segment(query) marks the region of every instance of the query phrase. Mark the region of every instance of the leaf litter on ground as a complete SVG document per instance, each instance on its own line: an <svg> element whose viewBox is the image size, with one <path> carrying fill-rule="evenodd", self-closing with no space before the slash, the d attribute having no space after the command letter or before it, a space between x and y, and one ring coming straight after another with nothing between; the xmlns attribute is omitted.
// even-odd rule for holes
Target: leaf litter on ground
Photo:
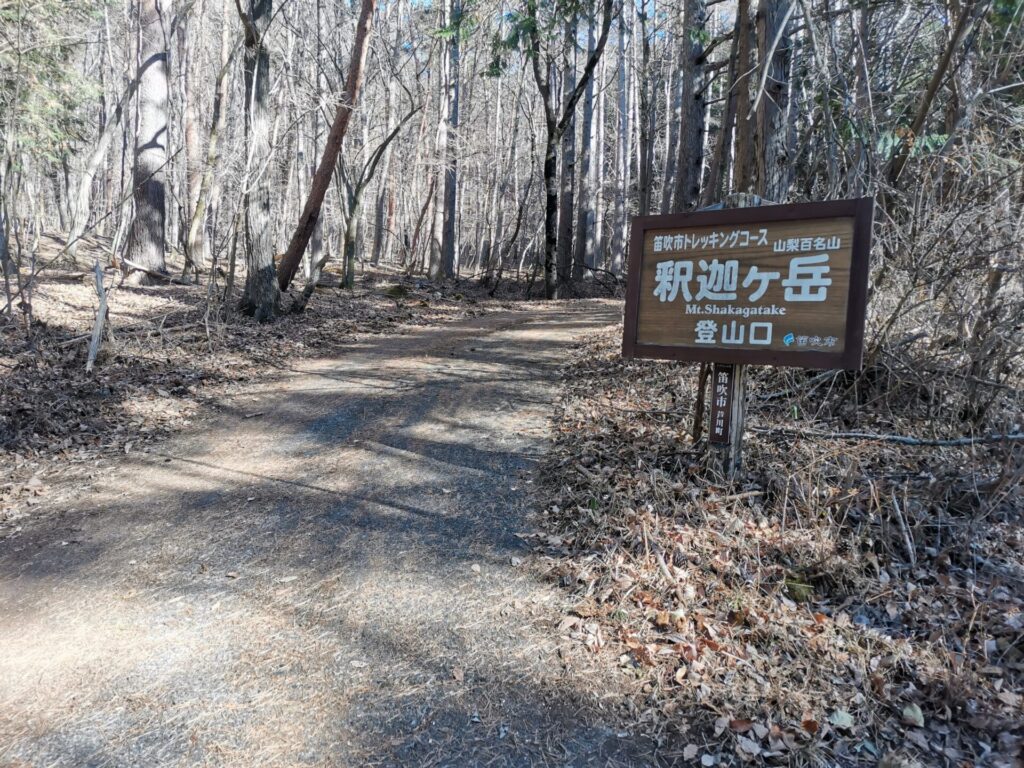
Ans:
<svg viewBox="0 0 1024 768"><path fill-rule="evenodd" d="M1021 695L1024 685L1024 490L1024 445L999 443L957 447L916 447L877 441L824 440L816 432L852 430L958 437L956 384L946 380L942 409L918 396L912 381L868 375L753 369L744 460L743 476L730 486L710 470L690 436L697 366L621 359L619 326L586 338L563 372L563 389L554 418L554 447L541 466L545 499L537 547L548 554L551 576L578 594L574 622L562 626L592 651L597 632L621 659L623 673L636 678L636 700L628 703L641 726L662 742L666 758L705 765L980 766L1020 768L1024 738ZM1011 387L989 410L992 430L1011 431L1021 412L1020 387Z"/></svg>

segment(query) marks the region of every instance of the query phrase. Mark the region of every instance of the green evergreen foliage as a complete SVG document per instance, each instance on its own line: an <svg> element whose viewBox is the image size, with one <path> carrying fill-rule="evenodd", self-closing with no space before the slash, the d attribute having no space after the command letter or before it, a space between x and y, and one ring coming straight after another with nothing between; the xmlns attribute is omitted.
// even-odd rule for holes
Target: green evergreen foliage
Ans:
<svg viewBox="0 0 1024 768"><path fill-rule="evenodd" d="M75 49L96 33L96 26L90 23L103 12L104 0L0 0L0 149L16 163L19 152L57 164L69 145L87 138L94 117L81 108L95 102L98 90L93 82L83 76L73 60Z"/></svg>

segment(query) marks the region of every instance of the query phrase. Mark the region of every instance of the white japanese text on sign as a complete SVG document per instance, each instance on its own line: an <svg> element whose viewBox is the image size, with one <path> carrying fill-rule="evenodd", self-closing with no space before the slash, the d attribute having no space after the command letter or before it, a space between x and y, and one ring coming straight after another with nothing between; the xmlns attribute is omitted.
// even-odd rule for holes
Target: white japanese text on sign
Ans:
<svg viewBox="0 0 1024 768"><path fill-rule="evenodd" d="M849 217L806 221L771 223L747 227L692 227L676 230L647 230L643 242L644 254L637 341L650 344L749 349L842 352L850 278L853 222Z"/></svg>

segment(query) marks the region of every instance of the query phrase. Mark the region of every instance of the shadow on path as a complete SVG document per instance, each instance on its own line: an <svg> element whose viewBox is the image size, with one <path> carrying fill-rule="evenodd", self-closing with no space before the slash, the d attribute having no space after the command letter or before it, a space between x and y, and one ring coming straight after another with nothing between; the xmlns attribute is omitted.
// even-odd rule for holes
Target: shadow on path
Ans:
<svg viewBox="0 0 1024 768"><path fill-rule="evenodd" d="M520 536L528 527L530 467L543 447L554 374L578 333L615 321L618 311L610 303L581 303L494 316L361 346L341 359L311 362L227 400L200 429L123 461L110 484L80 494L72 506L37 515L21 535L0 545L0 765L648 765L659 760L652 744L621 729L619 711L629 691L607 658L581 659L557 637L564 595L537 577Z"/></svg>

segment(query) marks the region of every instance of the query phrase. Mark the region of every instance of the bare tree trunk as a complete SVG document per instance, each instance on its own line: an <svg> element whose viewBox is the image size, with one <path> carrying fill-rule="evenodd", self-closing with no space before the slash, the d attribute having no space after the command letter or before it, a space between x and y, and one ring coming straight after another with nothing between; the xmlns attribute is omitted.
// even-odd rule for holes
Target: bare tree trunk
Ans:
<svg viewBox="0 0 1024 768"><path fill-rule="evenodd" d="M619 18L618 37L618 68L619 102L618 106L619 132L617 143L615 206L612 238L611 271L617 275L621 272L624 261L628 223L628 192L630 185L630 168L632 128L632 111L630 107L626 51L626 41L627 29L624 14Z"/></svg>
<svg viewBox="0 0 1024 768"><path fill-rule="evenodd" d="M604 153L606 130L606 89L608 58L602 59L600 78L597 88L596 122L597 126L591 151L594 165L594 203L593 250L590 256L589 267L603 267L606 251L605 242L605 227L606 209L605 198L606 174Z"/></svg>
<svg viewBox="0 0 1024 768"><path fill-rule="evenodd" d="M246 231L246 278L240 309L260 322L267 322L277 313L279 297L274 275L270 168L268 167L271 153L271 120L269 98L270 60L264 37L272 16L272 0L248 0L248 11L242 11L241 0L235 1L245 29L245 61L246 126L249 166L256 175L246 192L244 203Z"/></svg>
<svg viewBox="0 0 1024 768"><path fill-rule="evenodd" d="M726 151L730 144L730 139L736 108L736 96L735 87L737 75L736 68L738 36L734 35L730 57L729 77L727 86L725 103L720 121L719 132L714 153L711 161L707 183L702 190L700 197L700 206L706 206L717 200L721 196L722 174L722 167L724 163Z"/></svg>
<svg viewBox="0 0 1024 768"><path fill-rule="evenodd" d="M197 210L203 177L203 170L201 158L202 150L199 132L197 103L198 97L193 91L192 84L201 77L202 63L197 49L190 38L190 23L180 23L178 29L182 57L181 66L185 74L182 84L184 129L184 145L186 180L185 220L191 223ZM204 264L204 228L193 231L189 225L184 238L185 272L193 271L197 278ZM198 0L193 12L187 16L190 22L194 20L197 28L192 36L202 45L203 35L204 1Z"/></svg>
<svg viewBox="0 0 1024 768"><path fill-rule="evenodd" d="M786 30L793 0L760 0L758 15L758 57L762 74L762 83L758 92L756 114L757 122L755 160L755 192L767 200L783 202L788 194L791 162L788 136L789 86L788 78L792 54L791 42Z"/></svg>
<svg viewBox="0 0 1024 768"><path fill-rule="evenodd" d="M432 202L436 185L436 177L431 176L430 183L427 192L425 196L423 205L418 216L409 248L410 260L410 271L414 270L416 266L416 253L422 227L424 220Z"/></svg>
<svg viewBox="0 0 1024 768"><path fill-rule="evenodd" d="M278 281L282 291L287 288L297 269L320 214L322 205L360 89L371 27L374 4L372 0L362 0L359 19L353 44L350 62L343 95L338 104L334 120L326 142L326 146L297 226L278 270Z"/></svg>
<svg viewBox="0 0 1024 768"><path fill-rule="evenodd" d="M558 231L557 242L557 271L560 294L571 291L572 277L573 210L574 206L576 137L575 132L575 109L572 109L567 127L562 136L562 162L560 178ZM563 67L563 100L568 100L576 86L576 40L577 24L575 18L566 24ZM567 105L563 103L563 112Z"/></svg>
<svg viewBox="0 0 1024 768"><path fill-rule="evenodd" d="M496 161L491 178L491 193L489 201L490 215L485 221L486 230L481 250L481 258L482 284L489 285L495 268L495 255L499 250L497 245L503 226L504 206L500 205L507 184L501 163ZM501 132L503 112L502 107L502 79L500 73L495 79L495 89L492 151L497 159L502 156ZM514 150L515 140L510 141L510 152Z"/></svg>
<svg viewBox="0 0 1024 768"><path fill-rule="evenodd" d="M700 197L704 154L703 150L706 104L704 85L703 33L706 24L704 0L683 0L683 25L680 56L680 96L681 100L676 175L672 207L678 213L693 207Z"/></svg>
<svg viewBox="0 0 1024 768"><path fill-rule="evenodd" d="M448 158L449 130L449 119L451 108L451 92L449 88L451 60L443 46L438 52L437 81L438 107L435 143L437 163L435 184L439 193L434 198L430 231L428 276L432 279L439 279L442 275L445 194L446 188L446 163ZM450 17L450 0L441 0L439 26L443 28L447 27Z"/></svg>
<svg viewBox="0 0 1024 768"><path fill-rule="evenodd" d="M737 0L737 12L736 33L738 41L737 48L737 65L733 88L736 100L736 126L734 190L746 193L753 191L754 144L753 139L754 120L751 114L751 52L752 30L750 14L750 0Z"/></svg>
<svg viewBox="0 0 1024 768"><path fill-rule="evenodd" d="M452 31L447 41L449 63L447 69L447 79L446 88L448 95L446 100L449 106L444 174L443 225L439 271L442 278L452 278L455 273L456 254L458 250L458 238L456 224L457 209L458 158L457 133L459 125L460 89L460 45L459 40L462 10L461 0L451 0L451 13L448 26Z"/></svg>
<svg viewBox="0 0 1024 768"><path fill-rule="evenodd" d="M138 284L149 282L149 273L165 273L166 174L168 118L168 34L172 10L172 0L140 0L139 8L140 70L138 100L138 127L135 140L135 165L133 179L135 210L128 243L125 272L131 274L131 281Z"/></svg>
<svg viewBox="0 0 1024 768"><path fill-rule="evenodd" d="M391 152L390 148L384 156L381 177L381 183L377 193L374 217L374 234L371 264L377 265L386 251L386 245L388 236L386 218L387 213L393 198L390 192L389 179ZM395 119L395 86L394 81L389 81L387 89L386 114L386 130L388 134L393 130ZM393 50L393 55L397 56L397 52Z"/></svg>
<svg viewBox="0 0 1024 768"><path fill-rule="evenodd" d="M9 317L12 315L13 301L10 278L16 272L16 265L10 255L9 243L9 218L6 211L8 197L4 194L0 199L0 273L4 281L5 301L4 314ZM0 177L0 191L3 191L3 179Z"/></svg>
<svg viewBox="0 0 1024 768"><path fill-rule="evenodd" d="M545 156L543 168L545 209L544 210L544 224L545 236L543 257L545 297L549 299L556 298L558 294L557 267L557 227L558 205L557 166L557 139L554 134L554 126L549 125L545 145Z"/></svg>
<svg viewBox="0 0 1024 768"><path fill-rule="evenodd" d="M593 257L594 247L594 216L593 165L591 157L593 151L594 77L587 84L583 102L583 118L580 137L581 147L580 193L577 208L576 236L572 268L572 280L577 283L583 277L585 267ZM587 45L588 56L593 53L595 42L595 22L592 18L588 24ZM597 146L597 163L600 163L600 146Z"/></svg>
<svg viewBox="0 0 1024 768"><path fill-rule="evenodd" d="M323 15L322 0L316 0L315 10L316 40L315 54L312 58L310 78L321 92L326 91L326 85L324 75L325 68L323 39L320 32L323 24ZM305 274L307 281L312 281L314 276L314 266L321 262L324 246L324 218L319 216L311 236L307 254L304 260L305 266ZM315 176L317 159L322 152L321 139L322 132L321 123L321 112L318 108L312 114L311 153L308 162L302 170L303 175L307 174L311 184Z"/></svg>
<svg viewBox="0 0 1024 768"><path fill-rule="evenodd" d="M224 106L227 77L231 54L229 46L230 40L229 11L230 0L223 0L223 20L221 33L220 68L215 84L210 130L208 138L206 158L189 224L188 237L189 248L202 247L205 241L206 217L212 196L211 192L214 185L214 173L217 160L220 135L223 131L227 111Z"/></svg>
<svg viewBox="0 0 1024 768"><path fill-rule="evenodd" d="M92 188L96 176L106 157L114 135L121 126L126 109L138 86L141 73L140 71L128 84L113 112L108 118L78 179L78 183L69 203L71 218L71 224L67 242L67 250L72 257L76 254L78 242L86 230L89 217ZM109 183L104 185L108 190L113 184Z"/></svg>
<svg viewBox="0 0 1024 768"><path fill-rule="evenodd" d="M349 201L350 214L348 218L344 232L343 245L344 271L344 283L346 288L350 289L354 288L354 283L356 260L356 254L359 231L359 210L361 202L358 198L362 190L356 192L356 198ZM305 289L311 294L314 283L311 282Z"/></svg>
<svg viewBox="0 0 1024 768"><path fill-rule="evenodd" d="M441 120L445 125L444 129L439 128L436 141L439 162L432 174L432 185L441 193L434 195L432 206L430 213L429 241L426 255L428 260L427 273L430 279L435 280L441 277L442 246L444 225L444 170L440 159L446 155L446 119Z"/></svg>
<svg viewBox="0 0 1024 768"><path fill-rule="evenodd" d="M545 186L545 206L543 263L545 283L545 298L556 298L558 285L556 272L558 199L557 166L557 150L559 141L571 122L577 104L600 59L607 41L613 15L612 0L604 0L601 33L594 51L588 58L580 78L562 106L560 115L556 113L551 83L551 57L542 57L537 26L537 0L527 0L527 14L533 23L529 31L532 69L544 111L545 121L545 155L543 175Z"/></svg>
<svg viewBox="0 0 1024 768"><path fill-rule="evenodd" d="M665 165L662 183L662 191L659 209L659 213L666 214L671 211L672 201L672 193L674 189L677 172L677 146L679 139L679 130L682 119L682 103L680 81L678 68L673 68L666 83L666 113L669 122L665 135Z"/></svg>
<svg viewBox="0 0 1024 768"><path fill-rule="evenodd" d="M636 86L638 145L638 215L647 215L650 211L653 182L655 122L657 86L656 79L650 68L651 56L651 49L647 26L647 12L640 14L640 59L636 80Z"/></svg>

